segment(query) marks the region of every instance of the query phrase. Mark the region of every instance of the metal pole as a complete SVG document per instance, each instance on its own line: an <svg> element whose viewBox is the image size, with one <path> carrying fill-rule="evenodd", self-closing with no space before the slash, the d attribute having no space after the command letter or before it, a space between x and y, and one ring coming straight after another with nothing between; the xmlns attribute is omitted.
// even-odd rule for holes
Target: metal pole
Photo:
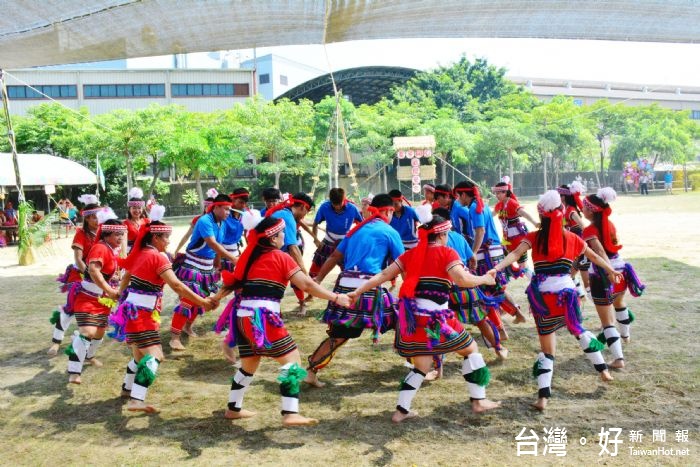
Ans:
<svg viewBox="0 0 700 467"><path fill-rule="evenodd" d="M339 183L338 179L339 163L339 115L340 111L339 107L340 103L336 95L335 127L336 133L336 149L334 154L333 163L333 188L337 188Z"/></svg>

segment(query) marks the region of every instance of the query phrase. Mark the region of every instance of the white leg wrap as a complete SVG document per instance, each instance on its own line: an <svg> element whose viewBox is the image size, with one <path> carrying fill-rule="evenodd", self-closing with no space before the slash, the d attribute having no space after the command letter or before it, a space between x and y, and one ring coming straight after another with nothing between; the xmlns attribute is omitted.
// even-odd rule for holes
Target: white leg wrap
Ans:
<svg viewBox="0 0 700 467"><path fill-rule="evenodd" d="M551 393L551 383L553 375L554 360L547 356L543 352L539 352L537 359L538 367L536 378L537 376L538 392L538 397L550 397Z"/></svg>
<svg viewBox="0 0 700 467"><path fill-rule="evenodd" d="M615 360L622 359L624 358L620 336L620 334L614 326L610 326L604 329L604 334L609 348Z"/></svg>
<svg viewBox="0 0 700 467"><path fill-rule="evenodd" d="M413 399L423 383L425 376L422 372L414 368L407 375L401 385L398 398L397 409L403 413L408 413L411 408L411 404Z"/></svg>
<svg viewBox="0 0 700 467"><path fill-rule="evenodd" d="M53 342L60 343L63 339L65 335L65 332L68 328L72 319L72 315L69 315L64 312L62 306L59 310L59 320L56 324L54 328L53 335Z"/></svg>
<svg viewBox="0 0 700 467"><path fill-rule="evenodd" d="M142 386L136 383L134 383L130 395L132 399L134 399L144 402L147 394L148 388L144 386Z"/></svg>
<svg viewBox="0 0 700 467"><path fill-rule="evenodd" d="M132 358L127 365L127 370L125 373L122 389L126 391L131 391L133 387L135 377L137 369L137 365L136 361Z"/></svg>
<svg viewBox="0 0 700 467"><path fill-rule="evenodd" d="M233 379L229 396L228 405L229 410L240 411L242 407L243 398L253 379L253 375L248 375L239 368Z"/></svg>
<svg viewBox="0 0 700 467"><path fill-rule="evenodd" d="M486 364L481 353L475 352L468 355L468 360L472 371L477 370L486 366Z"/></svg>
<svg viewBox="0 0 700 467"><path fill-rule="evenodd" d="M628 308L624 308L623 310L615 310L616 318L619 324L617 324L621 337L627 338L630 337L630 319L629 315Z"/></svg>
<svg viewBox="0 0 700 467"><path fill-rule="evenodd" d="M94 357L98 349L102 343L104 339L94 339L90 342L90 346L88 347L87 354L86 358L90 359Z"/></svg>
<svg viewBox="0 0 700 467"><path fill-rule="evenodd" d="M586 331L579 336L579 343L586 357L594 366L597 371L602 371L608 368L603 357L600 351L595 351L593 352L589 351L589 345L591 341L597 339L590 331Z"/></svg>
<svg viewBox="0 0 700 467"><path fill-rule="evenodd" d="M299 399L296 397L289 397L281 396L281 410L285 413L299 413Z"/></svg>
<svg viewBox="0 0 700 467"><path fill-rule="evenodd" d="M73 374L81 374L83 366L87 353L90 340L81 336L76 330L72 343L73 349L75 353L75 356L70 356L68 364L68 373Z"/></svg>
<svg viewBox="0 0 700 467"><path fill-rule="evenodd" d="M462 374L467 382L469 394L471 399L486 399L486 387L470 382L468 377L473 372L486 367L486 364L481 353L475 352L468 355L468 357L463 359L462 368Z"/></svg>

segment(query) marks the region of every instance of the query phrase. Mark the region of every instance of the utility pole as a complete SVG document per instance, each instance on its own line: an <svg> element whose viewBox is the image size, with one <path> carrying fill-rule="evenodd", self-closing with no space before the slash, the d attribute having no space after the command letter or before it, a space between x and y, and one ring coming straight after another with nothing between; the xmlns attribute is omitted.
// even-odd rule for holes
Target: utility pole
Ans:
<svg viewBox="0 0 700 467"><path fill-rule="evenodd" d="M6 122L8 133L7 133L10 145L16 180L16 185L18 192L18 200L20 204L25 200L19 167L14 133L10 117L9 106L9 99L5 82L5 72L0 68L0 93L2 96L2 100L4 115Z"/></svg>

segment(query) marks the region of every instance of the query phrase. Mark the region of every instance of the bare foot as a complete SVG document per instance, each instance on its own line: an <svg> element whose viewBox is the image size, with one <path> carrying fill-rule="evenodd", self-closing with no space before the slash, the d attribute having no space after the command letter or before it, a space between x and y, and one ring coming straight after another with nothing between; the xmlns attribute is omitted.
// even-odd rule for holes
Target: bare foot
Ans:
<svg viewBox="0 0 700 467"><path fill-rule="evenodd" d="M626 366L625 365L624 359L620 358L615 360L607 366L611 367L609 368L618 369L622 369Z"/></svg>
<svg viewBox="0 0 700 467"><path fill-rule="evenodd" d="M539 398L535 403L531 404L532 407L539 411L544 411L548 402L548 398Z"/></svg>
<svg viewBox="0 0 700 467"><path fill-rule="evenodd" d="M70 374L69 377L69 383L74 384L81 384L81 375L77 374Z"/></svg>
<svg viewBox="0 0 700 467"><path fill-rule="evenodd" d="M225 357L227 361L228 361L232 364L236 364L237 360L234 348L229 347L228 343L224 339L221 343L222 350Z"/></svg>
<svg viewBox="0 0 700 467"><path fill-rule="evenodd" d="M300 301L299 304L298 316L302 317L306 316L306 301Z"/></svg>
<svg viewBox="0 0 700 467"><path fill-rule="evenodd" d="M392 416L391 418L392 422L397 424L409 419L416 418L418 415L418 413L414 411L408 411L410 412L404 414L403 412L397 410Z"/></svg>
<svg viewBox="0 0 700 467"><path fill-rule="evenodd" d="M614 380L613 376L610 374L608 370L604 370L600 372L600 377L603 382L609 382Z"/></svg>
<svg viewBox="0 0 700 467"><path fill-rule="evenodd" d="M318 378L317 373L313 372L314 371L309 370L307 374L307 375L303 381L311 386L316 388L320 388L324 387L327 383L321 382Z"/></svg>
<svg viewBox="0 0 700 467"><path fill-rule="evenodd" d="M434 369L430 371L425 375L424 381L434 381L440 378L440 375L438 370Z"/></svg>
<svg viewBox="0 0 700 467"><path fill-rule="evenodd" d="M143 401L136 400L131 398L127 404L127 410L134 412L143 412L149 414L154 414L160 412L154 405L147 404Z"/></svg>
<svg viewBox="0 0 700 467"><path fill-rule="evenodd" d="M47 352L47 355L51 357L56 356L60 347L60 345L56 343L53 343L50 347Z"/></svg>
<svg viewBox="0 0 700 467"><path fill-rule="evenodd" d="M524 316L520 310L519 310L515 313L515 317L512 323L515 324L523 323L527 321L525 316Z"/></svg>
<svg viewBox="0 0 700 467"><path fill-rule="evenodd" d="M182 331L186 334L191 337L198 337L198 334L193 330L192 323L186 323Z"/></svg>
<svg viewBox="0 0 700 467"><path fill-rule="evenodd" d="M509 352L507 348L503 347L502 346L500 350L495 350L496 354L500 360L505 360L508 358Z"/></svg>
<svg viewBox="0 0 700 467"><path fill-rule="evenodd" d="M628 337L621 337L622 342L627 343L631 342L630 341L630 336L626 336Z"/></svg>
<svg viewBox="0 0 700 467"><path fill-rule="evenodd" d="M313 301L315 297L312 295L308 295L305 299L304 301L307 303L311 302Z"/></svg>
<svg viewBox="0 0 700 467"><path fill-rule="evenodd" d="M472 401L472 412L476 414L499 408L501 406L501 402L495 402L487 399L478 400Z"/></svg>
<svg viewBox="0 0 700 467"><path fill-rule="evenodd" d="M186 350L185 346L182 343L179 337L176 338L174 337L170 339L169 345L172 350L178 351L182 351Z"/></svg>
<svg viewBox="0 0 700 467"><path fill-rule="evenodd" d="M129 398L131 394L131 392L130 390L126 390L122 389L120 395L121 398Z"/></svg>
<svg viewBox="0 0 700 467"><path fill-rule="evenodd" d="M318 424L319 420L311 418L304 417L297 413L287 414L283 415L282 424L287 427L294 426L309 426Z"/></svg>
<svg viewBox="0 0 700 467"><path fill-rule="evenodd" d="M505 328L506 327L502 327L498 329L500 336L501 341L507 341L509 338L508 334Z"/></svg>
<svg viewBox="0 0 700 467"><path fill-rule="evenodd" d="M255 412L244 409L239 410L241 411L233 411L227 409L224 414L224 418L229 419L245 419L254 417L257 413Z"/></svg>
<svg viewBox="0 0 700 467"><path fill-rule="evenodd" d="M93 357L92 359L86 359L84 363L84 365L91 366L95 366L93 367L99 368L103 367L103 363L99 360Z"/></svg>

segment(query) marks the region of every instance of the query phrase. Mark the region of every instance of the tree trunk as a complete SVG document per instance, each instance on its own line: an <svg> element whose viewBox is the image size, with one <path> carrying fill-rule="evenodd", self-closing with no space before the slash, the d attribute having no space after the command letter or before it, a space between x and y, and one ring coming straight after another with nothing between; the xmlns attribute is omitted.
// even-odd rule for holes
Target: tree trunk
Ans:
<svg viewBox="0 0 700 467"><path fill-rule="evenodd" d="M445 155L443 160L441 160L441 184L446 184L447 182L447 173L446 171L447 167L447 163L446 161L448 156L446 155Z"/></svg>
<svg viewBox="0 0 700 467"><path fill-rule="evenodd" d="M605 152L604 137L598 138L600 147L600 177L598 177L598 173L596 171L596 179L598 186L602 186L601 181L605 181L604 172L604 164Z"/></svg>
<svg viewBox="0 0 700 467"><path fill-rule="evenodd" d="M554 172L555 179L554 183L555 187L561 186L560 185L559 177L560 173L560 161L553 158L552 161L552 168Z"/></svg>
<svg viewBox="0 0 700 467"><path fill-rule="evenodd" d="M543 157L543 191L547 191L548 187L547 178L547 155L545 152L542 157Z"/></svg>
<svg viewBox="0 0 700 467"><path fill-rule="evenodd" d="M509 148L508 152L509 166L509 172L510 182L512 186L514 183L514 165L513 150Z"/></svg>
<svg viewBox="0 0 700 467"><path fill-rule="evenodd" d="M127 181L127 193L130 191L133 186L133 169L131 157L130 153L126 150L125 149L124 153L126 161Z"/></svg>
<svg viewBox="0 0 700 467"><path fill-rule="evenodd" d="M150 185L149 191L149 195L155 193L155 188L158 180L160 176L162 170L158 164L158 160L156 156L154 156L153 161L152 167L153 171L153 178Z"/></svg>
<svg viewBox="0 0 700 467"><path fill-rule="evenodd" d="M194 173L196 187L196 191L198 196L200 208L200 211L204 211L204 195L201 182L201 174L199 170L195 170Z"/></svg>
<svg viewBox="0 0 700 467"><path fill-rule="evenodd" d="M384 180L384 193L388 193L388 173L386 167L386 165L385 164L383 168Z"/></svg>
<svg viewBox="0 0 700 467"><path fill-rule="evenodd" d="M277 171L274 174L275 178L274 187L279 189L279 183L281 175L281 172Z"/></svg>
<svg viewBox="0 0 700 467"><path fill-rule="evenodd" d="M302 181L303 180L302 175L299 175L298 178L299 192L303 192L303 188Z"/></svg>

